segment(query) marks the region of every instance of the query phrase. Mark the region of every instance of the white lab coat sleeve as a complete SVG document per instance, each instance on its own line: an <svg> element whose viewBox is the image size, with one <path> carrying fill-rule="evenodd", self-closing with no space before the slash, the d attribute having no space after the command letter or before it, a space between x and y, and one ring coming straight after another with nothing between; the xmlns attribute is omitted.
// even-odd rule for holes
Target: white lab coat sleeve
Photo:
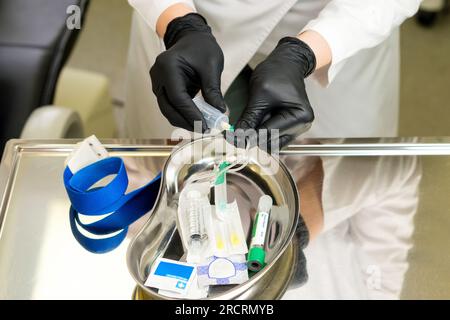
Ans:
<svg viewBox="0 0 450 320"><path fill-rule="evenodd" d="M149 26L154 30L156 30L157 21L160 15L169 7L175 4L180 3L185 4L190 7L195 11L195 6L193 0L128 0L129 4L138 12Z"/></svg>
<svg viewBox="0 0 450 320"><path fill-rule="evenodd" d="M332 62L327 72L318 72L315 76L321 85L326 86L330 83L342 68L348 58L354 55L361 50L374 47L386 40L394 28L398 27L403 21L414 14L418 10L421 0L333 0L322 9L317 18L312 20L306 25L302 31L311 30L317 32L325 38L329 45L332 53Z"/></svg>

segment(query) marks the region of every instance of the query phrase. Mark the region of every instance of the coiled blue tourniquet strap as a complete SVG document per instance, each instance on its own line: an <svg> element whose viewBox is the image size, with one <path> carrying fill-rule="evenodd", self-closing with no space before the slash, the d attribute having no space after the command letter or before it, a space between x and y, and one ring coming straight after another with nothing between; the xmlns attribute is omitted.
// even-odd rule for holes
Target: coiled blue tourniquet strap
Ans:
<svg viewBox="0 0 450 320"><path fill-rule="evenodd" d="M71 230L76 240L87 250L94 253L106 253L116 248L125 238L128 230L128 226L152 209L158 197L161 181L161 173L145 186L125 194L128 186L128 178L123 160L115 157L110 157L94 163L73 174L68 166L64 172L64 184L71 202L70 213L69 212ZM78 214L89 216L107 215L104 218L89 224L82 223ZM111 181L105 186L91 188L100 180L111 175L115 175ZM86 232L99 236L107 236L95 238L87 236ZM81 230L87 231L82 234Z"/></svg>

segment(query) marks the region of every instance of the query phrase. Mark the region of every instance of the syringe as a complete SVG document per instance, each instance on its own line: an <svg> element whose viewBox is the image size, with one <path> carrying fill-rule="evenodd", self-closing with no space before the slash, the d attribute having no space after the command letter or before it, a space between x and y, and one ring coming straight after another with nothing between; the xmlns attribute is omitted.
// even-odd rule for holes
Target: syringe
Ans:
<svg viewBox="0 0 450 320"><path fill-rule="evenodd" d="M207 103L201 95L194 97L193 101L197 107L201 112L204 118L209 129L214 130L218 130L222 131L226 130L230 130L231 126L229 123L229 119L228 116L221 112L219 110Z"/></svg>
<svg viewBox="0 0 450 320"><path fill-rule="evenodd" d="M201 198L201 193L196 190L191 190L187 195L188 202L187 206L187 210L189 225L189 244L188 252L189 260L193 262L200 262L201 251L202 249L203 243L207 238L205 227L205 223L204 212L202 207Z"/></svg>

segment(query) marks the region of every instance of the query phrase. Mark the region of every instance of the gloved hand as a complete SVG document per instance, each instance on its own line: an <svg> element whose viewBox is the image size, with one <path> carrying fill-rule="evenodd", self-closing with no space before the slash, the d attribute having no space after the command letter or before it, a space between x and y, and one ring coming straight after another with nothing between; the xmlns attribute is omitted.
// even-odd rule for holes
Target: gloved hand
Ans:
<svg viewBox="0 0 450 320"><path fill-rule="evenodd" d="M291 279L290 287L295 288L301 287L308 281L308 277L307 262L304 252L309 243L310 237L309 231L304 221L303 217L299 214L299 220L296 229L295 235L296 239L296 243L299 247L297 253L296 262L297 260L297 265L292 281Z"/></svg>
<svg viewBox="0 0 450 320"><path fill-rule="evenodd" d="M306 43L294 37L286 37L281 39L272 53L261 63L255 69L250 80L249 103L236 126L237 129L269 129L279 129L280 147L284 146L300 134L308 130L315 117L305 89L304 79L315 70L316 62L315 55ZM269 132L268 140L271 137Z"/></svg>
<svg viewBox="0 0 450 320"><path fill-rule="evenodd" d="M202 131L207 130L206 124L201 113L191 99L201 90L205 101L225 113L226 108L220 86L221 75L224 67L224 57L222 51L211 32L211 29L204 18L198 14L192 13L172 20L168 25L164 40L167 50L159 55L150 71L152 86L162 113L172 125L193 131L194 127L194 121L202 121Z"/></svg>

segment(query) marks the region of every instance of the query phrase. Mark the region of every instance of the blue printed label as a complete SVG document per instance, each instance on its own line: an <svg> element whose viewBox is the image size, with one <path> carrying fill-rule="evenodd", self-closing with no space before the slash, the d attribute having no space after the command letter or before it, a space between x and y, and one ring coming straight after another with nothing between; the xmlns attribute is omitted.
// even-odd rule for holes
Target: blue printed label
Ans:
<svg viewBox="0 0 450 320"><path fill-rule="evenodd" d="M186 287L186 283L189 279L194 271L194 267L176 264L171 263L163 261L161 261L154 274L158 276L167 277L182 280L176 284L179 289L178 284L184 282L184 287Z"/></svg>

